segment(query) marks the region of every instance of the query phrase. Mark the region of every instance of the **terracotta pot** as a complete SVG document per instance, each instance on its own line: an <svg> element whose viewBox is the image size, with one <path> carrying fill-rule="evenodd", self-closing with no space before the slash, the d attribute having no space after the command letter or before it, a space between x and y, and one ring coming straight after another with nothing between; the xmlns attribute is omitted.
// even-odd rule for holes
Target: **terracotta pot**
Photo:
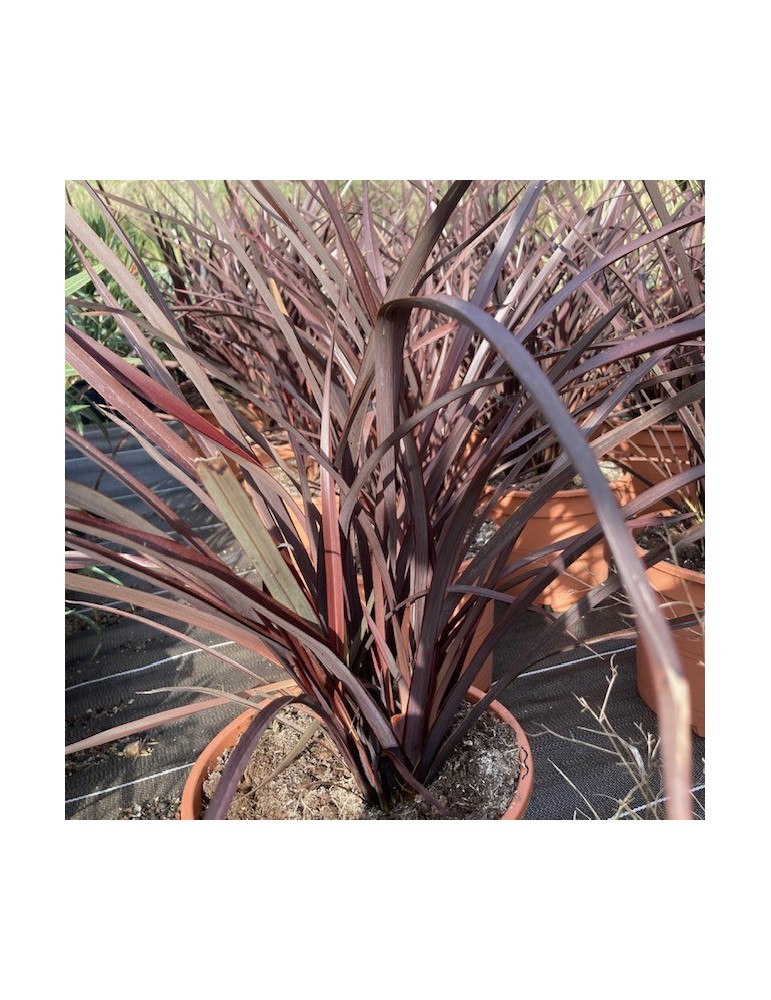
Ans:
<svg viewBox="0 0 771 1000"><path fill-rule="evenodd" d="M667 619L681 617L695 610L703 613L705 605L705 575L662 560L650 567L646 574L653 587L661 596L660 606ZM690 628L672 630L672 635L679 653L690 690L691 704L691 726L694 732L701 737L705 737L705 652L703 627L696 625ZM637 648L637 688L641 698L652 710L656 711L651 658L644 643L640 641ZM644 550L638 547L638 555L644 555Z"/></svg>
<svg viewBox="0 0 771 1000"><path fill-rule="evenodd" d="M632 495L636 497L648 488L642 477L648 480L651 485L655 485L690 467L688 452L688 439L681 424L658 424L635 434L628 440L620 443L609 456L630 469L632 474L631 483ZM695 486L691 483L683 492L691 499L695 498ZM658 506L671 506L665 501L661 501Z"/></svg>
<svg viewBox="0 0 771 1000"><path fill-rule="evenodd" d="M188 776L183 791L179 816L183 820L200 819L203 806L203 785L207 777L215 768L220 755L235 745L254 717L254 711L249 710L239 716L215 736L196 761ZM493 701L488 709L513 729L519 746L520 764L520 776L513 800L500 819L506 820L523 819L532 794L534 773L532 753L527 736L515 717L499 702ZM468 700L475 704L482 696L482 692L474 688L470 688Z"/></svg>
<svg viewBox="0 0 771 1000"><path fill-rule="evenodd" d="M597 522L595 510L588 491L584 489L557 491L529 520L512 551L512 559L522 558L551 544L568 539L586 530ZM571 564L567 572L559 576L536 598L535 603L549 606L557 613L562 613L594 586L605 581L609 573L610 550L604 540L597 543ZM491 515L498 524L504 523L531 495L528 491L513 490L499 502ZM628 474L618 480L608 483L621 506L631 498L630 478ZM516 595L524 588L521 584L508 589L509 594ZM538 565L547 565L554 554L539 561Z"/></svg>

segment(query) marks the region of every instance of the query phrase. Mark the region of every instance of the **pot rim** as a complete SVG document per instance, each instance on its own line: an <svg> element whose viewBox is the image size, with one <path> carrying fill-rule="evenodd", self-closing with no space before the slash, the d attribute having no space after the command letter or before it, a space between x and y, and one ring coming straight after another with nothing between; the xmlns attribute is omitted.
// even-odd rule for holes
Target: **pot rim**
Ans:
<svg viewBox="0 0 771 1000"><path fill-rule="evenodd" d="M587 488L575 488L573 489L560 490L550 495L544 505L545 506L552 500L561 499L582 498L590 496ZM615 490L630 486L633 478L632 473L624 472L622 476L615 480L606 480L609 487ZM527 490L511 488L499 498L499 502L505 501L509 497L526 499L531 496L534 490ZM495 490L494 486L485 495L489 498ZM486 499L484 493L482 499Z"/></svg>
<svg viewBox="0 0 771 1000"><path fill-rule="evenodd" d="M680 566L665 559L662 559L657 562L652 564L648 569L656 569L662 572L705 588L705 573ZM643 549L634 539L635 546L638 556L642 557L647 554L647 550Z"/></svg>

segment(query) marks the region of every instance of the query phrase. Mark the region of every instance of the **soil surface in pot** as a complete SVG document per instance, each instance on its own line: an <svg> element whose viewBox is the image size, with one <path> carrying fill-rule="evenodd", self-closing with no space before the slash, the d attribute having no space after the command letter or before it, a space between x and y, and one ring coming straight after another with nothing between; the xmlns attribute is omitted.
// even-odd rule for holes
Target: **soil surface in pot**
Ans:
<svg viewBox="0 0 771 1000"><path fill-rule="evenodd" d="M616 482L624 478L626 474L625 470L615 462L611 460L603 460L598 463L605 479L609 482ZM577 475L572 481L570 488L577 489L581 489L585 488L582 477Z"/></svg>
<svg viewBox="0 0 771 1000"><path fill-rule="evenodd" d="M467 555L469 557L476 555L482 550L489 540L493 538L499 528L494 521L489 520L485 520L480 526L474 536L468 544Z"/></svg>
<svg viewBox="0 0 771 1000"><path fill-rule="evenodd" d="M661 557L666 561L685 569L705 574L705 547L704 538L696 542L683 546L675 552L667 552ZM676 531L672 529L656 528L649 528L635 537L639 547L647 551L664 543L673 544L676 540Z"/></svg>
<svg viewBox="0 0 771 1000"><path fill-rule="evenodd" d="M406 820L441 819L435 809L420 798L401 803L387 814L366 804L361 797L352 774L327 736L320 729L301 754L278 776L264 784L285 757L292 751L308 724L309 716L289 707L282 711L263 737L247 768L228 814L228 819L286 819L309 820L319 819ZM431 792L447 809L451 819L499 819L512 801L519 776L519 749L511 727L485 711L430 787ZM219 780L220 770L228 755L219 758L219 765L204 784L204 806L208 802Z"/></svg>

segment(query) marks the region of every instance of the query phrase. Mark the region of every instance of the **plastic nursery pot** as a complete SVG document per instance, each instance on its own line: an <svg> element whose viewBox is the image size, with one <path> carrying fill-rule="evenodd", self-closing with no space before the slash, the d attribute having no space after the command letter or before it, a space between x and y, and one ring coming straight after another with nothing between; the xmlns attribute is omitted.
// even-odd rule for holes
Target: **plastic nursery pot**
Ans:
<svg viewBox="0 0 771 1000"><path fill-rule="evenodd" d="M660 608L667 619L680 617L693 611L703 612L705 605L705 575L662 560L649 568L646 574L653 587L661 595ZM678 651L689 686L691 702L691 729L701 737L705 737L705 648L703 626L695 625L689 628L672 629L672 636ZM652 661L644 642L638 641L636 675L638 693L647 706L656 711ZM646 552L638 546L638 555L644 556Z"/></svg>
<svg viewBox="0 0 771 1000"><path fill-rule="evenodd" d="M612 452L610 457L618 461L631 470L631 486L632 496L637 497L648 488L644 480L648 480L651 485L655 485L690 467L687 437L681 424L659 424L638 432L626 441L621 442ZM691 483L683 492L692 500L695 496L695 486ZM669 506L665 499L657 506Z"/></svg>
<svg viewBox="0 0 771 1000"><path fill-rule="evenodd" d="M556 542L565 540L583 532L597 523L597 516L587 489L572 489L557 492L530 518L512 550L511 560L525 557ZM595 544L569 566L567 571L559 576L539 594L534 603L549 606L558 614L570 607L595 585L604 582L608 578L610 554L607 544L604 540ZM491 516L499 524L504 523L530 496L529 491L513 490L499 501ZM619 479L608 483L621 506L631 499L631 476L627 474ZM512 597L522 591L524 585L518 583L507 591ZM547 565L553 556L540 559L536 565Z"/></svg>
<svg viewBox="0 0 771 1000"><path fill-rule="evenodd" d="M215 736L195 762L184 785L179 816L183 820L200 820L203 809L203 784L211 772L215 769L219 756L235 745L254 717L254 711L248 710L239 716ZM504 820L518 820L523 818L531 798L534 778L532 753L527 736L517 720L501 703L493 700L488 709L511 728L515 733L519 749L520 775L512 802L500 818ZM467 698L473 705L483 696L483 692L471 687Z"/></svg>

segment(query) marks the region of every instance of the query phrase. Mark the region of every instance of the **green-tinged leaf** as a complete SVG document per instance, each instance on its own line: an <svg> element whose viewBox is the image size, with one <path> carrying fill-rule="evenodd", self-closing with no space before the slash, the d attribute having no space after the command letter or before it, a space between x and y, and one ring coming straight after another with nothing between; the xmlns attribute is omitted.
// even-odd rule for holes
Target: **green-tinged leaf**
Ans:
<svg viewBox="0 0 771 1000"><path fill-rule="evenodd" d="M65 279L65 297L70 297L87 285L92 279L88 272L84 270ZM105 270L104 264L95 264L94 268L98 274Z"/></svg>
<svg viewBox="0 0 771 1000"><path fill-rule="evenodd" d="M313 622L318 621L311 605L289 566L282 556L268 530L262 522L240 483L221 456L210 459L199 459L196 463L202 481L217 504L224 520L238 541L259 577L273 596L284 603L302 617Z"/></svg>

